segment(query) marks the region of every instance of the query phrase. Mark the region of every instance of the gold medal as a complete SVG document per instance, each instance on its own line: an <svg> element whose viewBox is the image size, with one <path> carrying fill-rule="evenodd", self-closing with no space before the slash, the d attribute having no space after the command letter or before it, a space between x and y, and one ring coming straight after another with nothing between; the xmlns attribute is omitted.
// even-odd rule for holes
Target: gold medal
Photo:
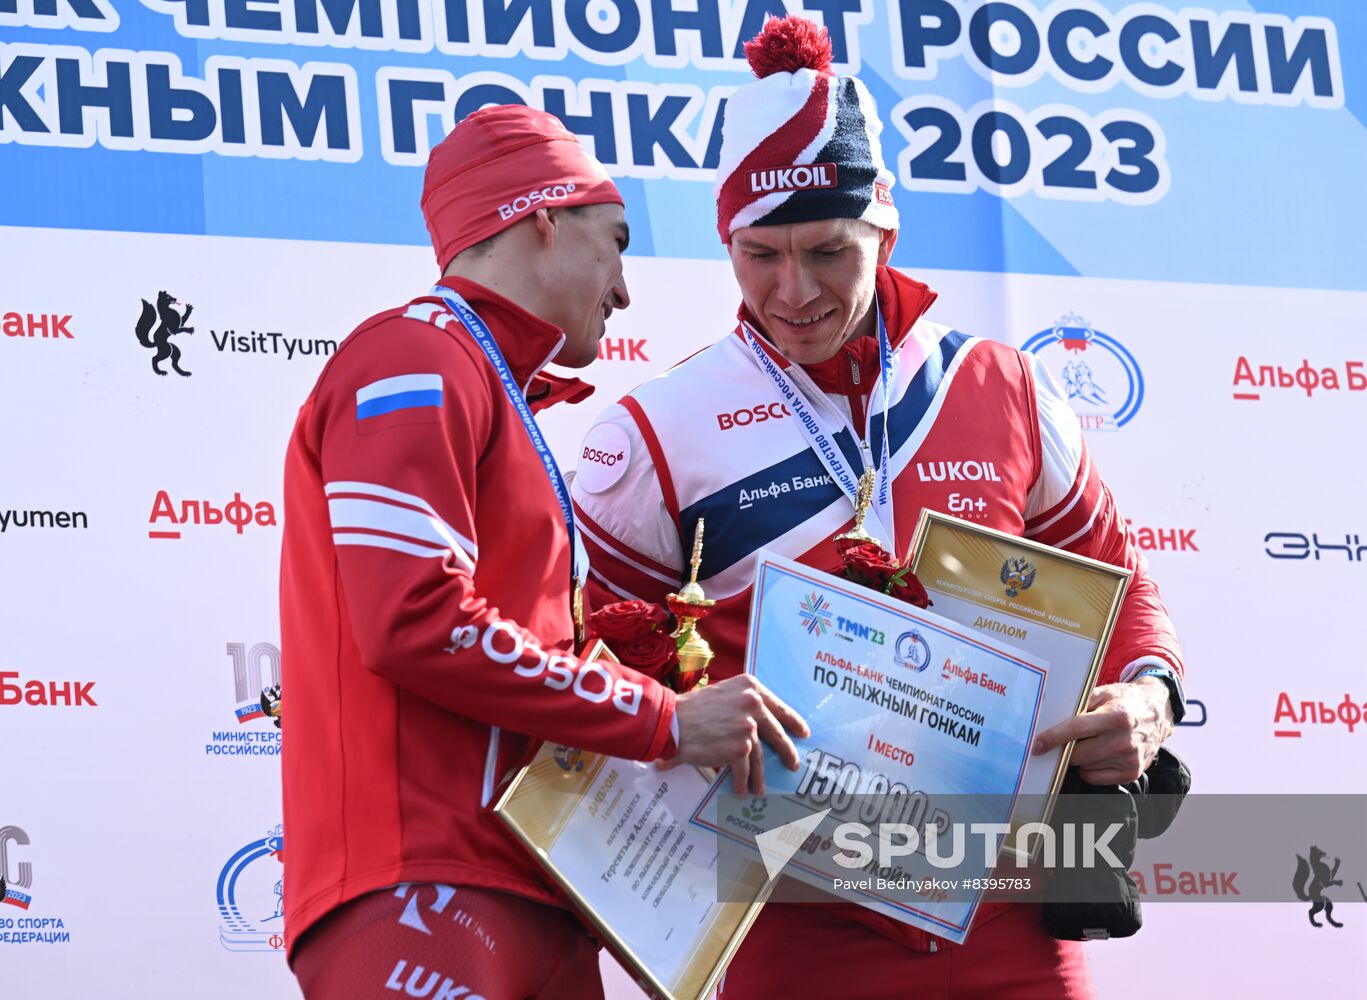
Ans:
<svg viewBox="0 0 1367 1000"><path fill-rule="evenodd" d="M576 645L581 648L586 640L586 632L583 588L579 580L575 579L572 585L572 615L573 619Z"/></svg>

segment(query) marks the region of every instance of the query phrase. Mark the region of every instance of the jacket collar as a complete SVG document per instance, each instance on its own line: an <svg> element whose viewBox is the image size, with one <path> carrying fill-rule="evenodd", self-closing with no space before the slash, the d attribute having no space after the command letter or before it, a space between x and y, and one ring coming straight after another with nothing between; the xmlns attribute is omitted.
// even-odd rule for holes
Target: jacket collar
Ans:
<svg viewBox="0 0 1367 1000"><path fill-rule="evenodd" d="M891 348L896 352L904 344L912 328L936 300L937 294L925 284L908 277L888 266L879 266L875 280L875 293L889 336ZM852 356L864 371L878 371L878 350L876 337L864 336L846 343L831 359L801 366L823 390L835 390L838 386ZM759 334L759 342L769 355L786 368L791 364L770 341L743 302L738 312L738 318Z"/></svg>
<svg viewBox="0 0 1367 1000"><path fill-rule="evenodd" d="M583 401L596 391L594 386L577 378L560 376L543 371L533 378L527 394L528 403L534 414L559 403L575 404Z"/></svg>
<svg viewBox="0 0 1367 1000"><path fill-rule="evenodd" d="M445 276L438 283L459 293L489 328L514 378L535 412L560 402L578 403L593 393L594 387L576 378L568 378L542 372L565 343L565 334L561 329L483 285L458 276Z"/></svg>

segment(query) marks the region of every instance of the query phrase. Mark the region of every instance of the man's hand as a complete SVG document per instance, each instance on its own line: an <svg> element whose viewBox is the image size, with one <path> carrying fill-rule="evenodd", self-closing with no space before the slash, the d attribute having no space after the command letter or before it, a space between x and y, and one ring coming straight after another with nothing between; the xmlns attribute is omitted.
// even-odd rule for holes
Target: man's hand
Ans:
<svg viewBox="0 0 1367 1000"><path fill-rule="evenodd" d="M796 771L800 764L799 754L786 732L805 738L810 732L803 719L752 676L740 675L676 696L676 714L679 730L679 752L674 758L659 765L662 770L682 764L712 767L731 765L733 772L733 788L736 794L764 794L763 743L773 747L786 767Z"/></svg>
<svg viewBox="0 0 1367 1000"><path fill-rule="evenodd" d="M1156 677L1141 677L1137 681L1105 685L1094 689L1087 711L1045 731L1036 738L1033 753L1042 754L1076 739L1070 762L1090 784L1123 784L1137 779L1148 767L1163 742L1173 731L1173 715L1168 688Z"/></svg>

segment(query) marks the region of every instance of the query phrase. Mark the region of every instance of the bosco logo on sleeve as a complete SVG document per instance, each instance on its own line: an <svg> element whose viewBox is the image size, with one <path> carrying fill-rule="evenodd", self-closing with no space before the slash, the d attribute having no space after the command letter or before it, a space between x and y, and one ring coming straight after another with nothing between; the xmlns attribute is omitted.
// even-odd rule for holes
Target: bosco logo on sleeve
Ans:
<svg viewBox="0 0 1367 1000"><path fill-rule="evenodd" d="M622 478L630 461L631 451L631 441L625 431L615 424L604 422L594 427L586 437L577 464L577 484L587 492L593 494L602 492L612 487Z"/></svg>

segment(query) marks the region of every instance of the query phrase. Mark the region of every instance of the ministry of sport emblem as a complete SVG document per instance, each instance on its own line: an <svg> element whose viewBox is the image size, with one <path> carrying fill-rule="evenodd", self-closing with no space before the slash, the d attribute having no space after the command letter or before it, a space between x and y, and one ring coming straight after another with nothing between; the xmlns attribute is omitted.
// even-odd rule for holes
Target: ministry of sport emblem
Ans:
<svg viewBox="0 0 1367 1000"><path fill-rule="evenodd" d="M53 912L50 905L46 905L37 913L26 915L36 903L34 888L34 863L31 859L32 840L24 829L13 825L2 825L0 829L0 943L40 946L71 943L73 933L64 917ZM13 977L7 976L5 982L8 987ZM0 995L8 997L10 993L0 991Z"/></svg>
<svg viewBox="0 0 1367 1000"><path fill-rule="evenodd" d="M29 910L33 900L32 890L33 877L31 861L19 860L11 867L8 850L11 844L26 848L31 842L26 832L17 826L0 827L0 905L9 905L25 911Z"/></svg>
<svg viewBox="0 0 1367 1000"><path fill-rule="evenodd" d="M243 643L226 643L226 651L232 662L235 694L235 717L239 725L270 717L278 728L281 687L281 658L279 648L268 642L257 642L249 648Z"/></svg>
<svg viewBox="0 0 1367 1000"><path fill-rule="evenodd" d="M1144 396L1144 378L1136 359L1117 339L1099 330L1075 313L1068 313L1053 326L1029 337L1022 345L1022 350L1039 356L1054 376L1063 384L1068 402L1075 411L1084 430L1115 431L1132 420L1142 404Z"/></svg>
<svg viewBox="0 0 1367 1000"><path fill-rule="evenodd" d="M1031 588L1035 579L1037 570L1033 564L1020 557L1006 559L1001 569L1000 580L1006 587L1005 594L1011 598L1015 598L1021 591Z"/></svg>
<svg viewBox="0 0 1367 1000"><path fill-rule="evenodd" d="M224 865L218 878L216 896L221 923L219 929L220 943L228 951L278 951L284 948L283 895L283 848L282 825L276 825L264 837L251 841L233 854Z"/></svg>
<svg viewBox="0 0 1367 1000"><path fill-rule="evenodd" d="M553 752L553 758L558 766L566 772L582 772L584 769L583 752L579 749L563 745L555 745Z"/></svg>

